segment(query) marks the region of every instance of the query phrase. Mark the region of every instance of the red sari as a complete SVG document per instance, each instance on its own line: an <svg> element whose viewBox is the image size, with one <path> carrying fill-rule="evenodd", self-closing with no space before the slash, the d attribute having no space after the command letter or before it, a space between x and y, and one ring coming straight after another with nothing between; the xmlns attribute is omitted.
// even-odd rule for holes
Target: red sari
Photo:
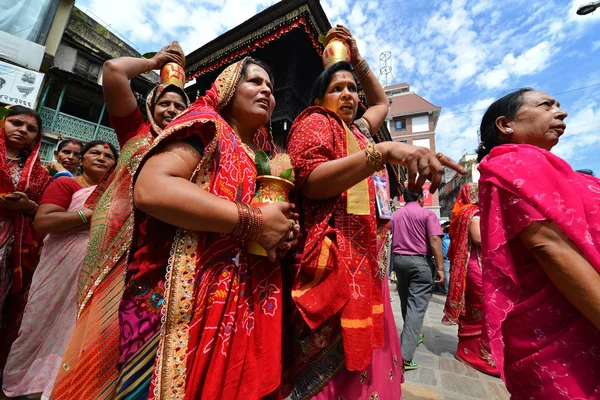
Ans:
<svg viewBox="0 0 600 400"><path fill-rule="evenodd" d="M6 248L1 249L0 266L0 335L2 342L0 349L0 370L3 369L12 343L17 337L27 300L28 292L39 257L42 236L33 230L33 220L34 214L8 210L0 205L0 223L3 229L2 235L2 242L7 244ZM38 135L28 149L24 149L21 153L26 155L11 163L6 163L6 149L4 125L4 118L0 122L0 195L16 191L24 192L30 200L39 203L46 188L52 179L47 170L42 167L39 156L42 134Z"/></svg>
<svg viewBox="0 0 600 400"><path fill-rule="evenodd" d="M159 262L164 253L152 245L162 223L141 214L137 245L132 248L133 257L128 267L127 289L121 303L120 316L125 337L120 346L130 360L138 355L139 349L151 351L151 346L157 346L156 356L150 367L152 377L148 399L259 399L276 391L280 384L282 368L282 281L279 263L271 263L264 257L250 255L246 249L246 243L227 234L208 233L175 228L169 240L171 256ZM256 173L254 162L243 148L235 132L219 114L220 107L230 100L240 78L244 60L230 66L222 73L209 91L173 122L153 144L152 149L166 141L191 140L202 143L202 160L190 180L214 195L232 201L249 202L254 194ZM255 134L255 144L267 152L274 151L270 135L262 129ZM145 376L143 371L122 358L129 376ZM144 389L138 383L129 385L128 391ZM123 394L128 383L122 379L118 392ZM149 330L158 327L158 336ZM147 255L155 254L160 253L158 258Z"/></svg>
<svg viewBox="0 0 600 400"><path fill-rule="evenodd" d="M591 265L600 273L600 180L574 171L565 161L547 151L531 145L502 145L493 149L480 165L481 178L479 182L480 190L482 247L483 285L485 298L484 317L493 357L513 399L600 399L600 331L574 307L550 280L531 252L523 244L517 235L533 221L550 220L577 246Z"/></svg>
<svg viewBox="0 0 600 400"><path fill-rule="evenodd" d="M393 320L389 298L384 299L384 291L389 289L381 283L387 273L380 270L379 256L388 231L388 223L378 224L373 177L370 177L341 195L324 201L316 201L302 197L304 226L306 230L306 241L293 285L292 297L300 317L294 332L295 345L300 348L295 358L292 399L304 399L315 395L343 397L355 395L400 397L401 370L397 360L401 359L398 335L394 323L384 325L384 313ZM338 115L322 107L310 107L298 116L290 132L287 149L295 169L297 186L301 187L314 169L322 163L341 158L358 151L363 151L369 141L356 125L363 125L360 120L347 129ZM371 365L376 352L378 365Z"/></svg>
<svg viewBox="0 0 600 400"><path fill-rule="evenodd" d="M451 239L448 255L451 262L449 291L445 304L443 324L459 324L458 334L459 342L456 357L460 360L485 373L493 375L499 375L491 355L491 351L487 339L482 336L483 330L483 299L482 276L480 257L480 248L471 242L469 229L472 220L479 217L478 187L476 183L467 183L462 187L453 209L449 234Z"/></svg>

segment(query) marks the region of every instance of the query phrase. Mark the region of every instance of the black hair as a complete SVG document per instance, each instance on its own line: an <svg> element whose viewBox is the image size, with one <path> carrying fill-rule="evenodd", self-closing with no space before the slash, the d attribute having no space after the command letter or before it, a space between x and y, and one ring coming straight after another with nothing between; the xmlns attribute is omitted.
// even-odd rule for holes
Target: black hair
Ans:
<svg viewBox="0 0 600 400"><path fill-rule="evenodd" d="M82 158L90 149L98 145L108 145L116 161L118 159L119 155L118 151L117 150L113 144L109 142L101 140L95 140L87 143L85 145L82 150L81 155Z"/></svg>
<svg viewBox="0 0 600 400"><path fill-rule="evenodd" d="M18 105L14 105L9 108L7 117L9 117L17 115L30 114L34 116L37 122L38 126L38 135L42 135L42 121L40 115L34 110L30 108L24 106Z"/></svg>
<svg viewBox="0 0 600 400"><path fill-rule="evenodd" d="M275 86L274 77L271 68L264 62L260 60L251 57L247 57L243 63L241 73L240 82L244 81L247 76L247 69L250 64L254 64L260 67L266 71L269 77L270 82L273 87Z"/></svg>
<svg viewBox="0 0 600 400"><path fill-rule="evenodd" d="M66 145L71 143L74 144L78 145L81 149L85 146L84 145L81 141L73 139L64 139L59 142L55 151L58 152L60 152Z"/></svg>
<svg viewBox="0 0 600 400"><path fill-rule="evenodd" d="M342 61L334 64L322 72L316 80L313 89L311 99L311 105L313 105L316 99L321 100L323 99L327 91L327 89L333 76L337 72L342 71L346 71L351 72L354 78L355 82L358 88L359 83L354 71L352 64L346 61Z"/></svg>
<svg viewBox="0 0 600 400"><path fill-rule="evenodd" d="M496 126L496 120L502 116L509 119L513 119L523 104L523 94L534 90L530 88L523 88L510 93L492 103L487 110L482 119L480 127L480 143L477 152L479 162L495 147L502 144L501 138Z"/></svg>
<svg viewBox="0 0 600 400"><path fill-rule="evenodd" d="M404 188L403 193L404 201L407 203L416 201L421 197L423 197L423 191L424 190L420 189L414 192L411 192Z"/></svg>

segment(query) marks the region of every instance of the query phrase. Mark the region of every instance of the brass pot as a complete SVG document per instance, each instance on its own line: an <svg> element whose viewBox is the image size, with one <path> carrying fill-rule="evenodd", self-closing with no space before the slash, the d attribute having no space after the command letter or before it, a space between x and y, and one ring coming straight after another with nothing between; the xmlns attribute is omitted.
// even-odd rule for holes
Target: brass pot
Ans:
<svg viewBox="0 0 600 400"><path fill-rule="evenodd" d="M274 176L266 175L257 177L257 182L260 187L250 202L250 205L254 207L259 207L263 205L279 202L289 202L289 194L295 187L294 183L286 179ZM267 256L267 253L265 249L257 243L253 242L249 242L247 245L247 249L250 254L262 256Z"/></svg>
<svg viewBox="0 0 600 400"><path fill-rule="evenodd" d="M351 59L350 56L351 55L349 46L342 40L338 38L332 38L326 45L323 54L323 60L324 68L326 69L331 66L338 62L345 61L350 62Z"/></svg>
<svg viewBox="0 0 600 400"><path fill-rule="evenodd" d="M185 82L185 72L183 68L178 64L173 62L169 62L163 66L160 73L160 77L161 83L166 84L172 84L182 89L184 88Z"/></svg>

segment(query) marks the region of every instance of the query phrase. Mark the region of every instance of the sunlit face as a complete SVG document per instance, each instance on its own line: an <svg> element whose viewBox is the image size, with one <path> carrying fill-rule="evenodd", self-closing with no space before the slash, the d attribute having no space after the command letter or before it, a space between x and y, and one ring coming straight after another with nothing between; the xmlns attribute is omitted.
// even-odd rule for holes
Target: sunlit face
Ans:
<svg viewBox="0 0 600 400"><path fill-rule="evenodd" d="M79 144L73 142L69 142L59 151L55 152L55 157L58 162L66 169L72 173L74 173L80 163L81 159L81 148Z"/></svg>
<svg viewBox="0 0 600 400"><path fill-rule="evenodd" d="M352 123L356 114L359 101L357 86L353 74L349 71L342 70L334 73L331 78L325 94L321 100L317 99L316 104L336 113L348 126Z"/></svg>
<svg viewBox="0 0 600 400"><path fill-rule="evenodd" d="M114 164L117 159L109 147L102 144L99 144L89 149L83 156L81 164L85 174L102 175Z"/></svg>
<svg viewBox="0 0 600 400"><path fill-rule="evenodd" d="M162 129L163 129L178 115L186 109L186 105L181 95L175 92L167 92L160 97L154 108L154 112L153 117L156 124Z"/></svg>
<svg viewBox="0 0 600 400"><path fill-rule="evenodd" d="M12 149L19 150L19 151L33 143L37 136L39 131L39 127L35 116L31 114L20 114L11 116L5 118L5 141L7 147Z"/></svg>
<svg viewBox="0 0 600 400"><path fill-rule="evenodd" d="M505 125L513 130L512 134L506 134L510 143L521 144L530 144L550 151L558 142L567 127L564 121L568 114L560 108L560 103L555 99L546 93L537 91L530 91L523 94L523 104L516 114L514 119L507 122Z"/></svg>
<svg viewBox="0 0 600 400"><path fill-rule="evenodd" d="M231 102L228 106L228 114L237 121L253 128L262 126L267 124L270 119L275 106L274 90L268 73L261 67L255 64L249 64L246 69L245 79L238 84Z"/></svg>

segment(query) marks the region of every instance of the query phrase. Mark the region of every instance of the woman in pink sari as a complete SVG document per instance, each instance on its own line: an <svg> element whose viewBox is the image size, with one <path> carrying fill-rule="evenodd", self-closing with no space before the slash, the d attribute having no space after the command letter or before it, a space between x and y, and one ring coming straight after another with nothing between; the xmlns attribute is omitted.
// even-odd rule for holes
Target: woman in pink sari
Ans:
<svg viewBox="0 0 600 400"><path fill-rule="evenodd" d="M61 177L52 182L45 191L34 221L34 227L38 232L47 234L39 263L34 273L27 304L17 339L12 345L3 374L3 390L7 396L12 397L41 394L44 399L48 398L52 390L65 348L76 321L76 303L77 281L89 239L89 221L93 213L83 205L105 173L115 163L117 152L113 145L103 141L92 141L82 149L82 163L83 174L76 178Z"/></svg>
<svg viewBox="0 0 600 400"><path fill-rule="evenodd" d="M484 317L493 357L513 399L600 399L600 181L596 178L576 172L566 162L548 151L557 144L566 127L564 120L567 116L556 100L547 94L529 89L521 89L498 100L489 107L481 122L480 167L480 191L483 280L485 301Z"/></svg>
<svg viewBox="0 0 600 400"><path fill-rule="evenodd" d="M451 239L448 256L451 261L449 284L449 289L445 304L443 324L458 324L458 348L456 354L456 358L485 373L492 375L499 375L491 355L488 341L483 337L483 298L481 256L481 245L478 186L476 183L467 183L462 188L453 208L449 234Z"/></svg>

